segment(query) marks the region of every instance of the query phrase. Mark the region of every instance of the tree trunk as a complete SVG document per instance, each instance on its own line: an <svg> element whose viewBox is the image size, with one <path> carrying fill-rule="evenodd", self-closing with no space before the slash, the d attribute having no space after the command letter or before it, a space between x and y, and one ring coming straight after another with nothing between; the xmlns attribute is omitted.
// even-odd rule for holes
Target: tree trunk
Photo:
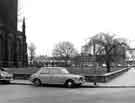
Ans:
<svg viewBox="0 0 135 103"><path fill-rule="evenodd" d="M65 59L65 67L68 67L68 64L69 56L66 56Z"/></svg>
<svg viewBox="0 0 135 103"><path fill-rule="evenodd" d="M110 63L109 61L106 61L107 71L107 73L111 72Z"/></svg>

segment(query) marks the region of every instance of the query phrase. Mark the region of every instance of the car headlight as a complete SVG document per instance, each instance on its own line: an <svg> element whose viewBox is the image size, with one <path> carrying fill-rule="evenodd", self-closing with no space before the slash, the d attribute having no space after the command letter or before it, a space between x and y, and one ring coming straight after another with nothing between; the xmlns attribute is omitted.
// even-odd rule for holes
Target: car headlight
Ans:
<svg viewBox="0 0 135 103"><path fill-rule="evenodd" d="M3 78L4 77L8 75L4 73L2 73L0 74Z"/></svg>
<svg viewBox="0 0 135 103"><path fill-rule="evenodd" d="M0 76L3 77L12 77L13 75L12 74L4 73L0 73Z"/></svg>

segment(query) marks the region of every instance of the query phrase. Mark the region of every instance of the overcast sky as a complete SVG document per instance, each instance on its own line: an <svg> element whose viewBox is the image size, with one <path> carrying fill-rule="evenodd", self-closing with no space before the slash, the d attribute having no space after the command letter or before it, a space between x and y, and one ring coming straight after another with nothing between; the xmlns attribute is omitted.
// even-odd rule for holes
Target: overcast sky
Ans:
<svg viewBox="0 0 135 103"><path fill-rule="evenodd" d="M84 44L88 37L90 37L95 34L99 32L109 32L118 33L119 36L124 37L132 41L134 41L135 37L135 4L134 0L23 0L19 3L23 9L23 13L21 14L26 16L26 22L27 26L26 31L28 45L31 41L32 42L37 46L36 54L39 55L45 54L50 55L55 44L59 42L60 41L68 41L72 42L77 50L80 50L82 45Z"/></svg>

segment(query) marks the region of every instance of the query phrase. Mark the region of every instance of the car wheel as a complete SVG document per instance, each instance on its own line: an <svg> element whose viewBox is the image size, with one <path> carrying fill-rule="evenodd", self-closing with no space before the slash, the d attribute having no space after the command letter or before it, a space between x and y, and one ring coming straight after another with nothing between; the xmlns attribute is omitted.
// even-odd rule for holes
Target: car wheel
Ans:
<svg viewBox="0 0 135 103"><path fill-rule="evenodd" d="M41 83L40 79L34 79L33 83L35 87L36 86L40 86L41 84Z"/></svg>
<svg viewBox="0 0 135 103"><path fill-rule="evenodd" d="M75 84L73 80L67 80L65 84L65 85L67 88L71 88L75 86Z"/></svg>

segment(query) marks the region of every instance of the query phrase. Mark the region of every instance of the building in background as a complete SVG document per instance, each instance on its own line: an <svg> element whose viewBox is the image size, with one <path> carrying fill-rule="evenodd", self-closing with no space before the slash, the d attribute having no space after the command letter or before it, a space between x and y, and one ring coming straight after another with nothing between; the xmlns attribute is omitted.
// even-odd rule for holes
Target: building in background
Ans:
<svg viewBox="0 0 135 103"><path fill-rule="evenodd" d="M20 67L27 66L27 46L26 42L25 27L25 19L23 20L22 31L18 31L17 28L18 6L18 0L0 0L0 66L7 67Z"/></svg>

